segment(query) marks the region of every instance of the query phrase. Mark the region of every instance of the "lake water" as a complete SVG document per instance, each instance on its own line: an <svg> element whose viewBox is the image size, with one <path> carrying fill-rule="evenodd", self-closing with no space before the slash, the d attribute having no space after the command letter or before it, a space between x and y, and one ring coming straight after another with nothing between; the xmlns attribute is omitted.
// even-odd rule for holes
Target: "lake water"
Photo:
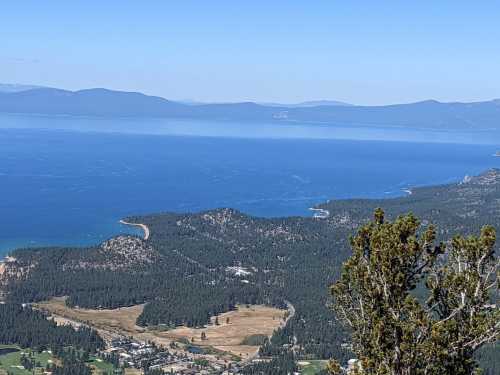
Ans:
<svg viewBox="0 0 500 375"><path fill-rule="evenodd" d="M0 357L6 355L13 353L16 353L20 351L20 349L12 347L13 348L7 347L9 348L0 348Z"/></svg>
<svg viewBox="0 0 500 375"><path fill-rule="evenodd" d="M325 126L306 124L241 124L143 119L109 119L8 115L0 115L0 254L17 247L51 245L91 245L122 232L141 233L117 223L123 216L165 211L190 212L219 207L233 207L254 215L266 216L311 215L309 207L329 199L356 197L390 197L404 194L403 190L409 187L459 181L466 175L474 175L493 167L500 167L500 159L492 156L500 147L500 132L447 132L419 131L410 129Z"/></svg>

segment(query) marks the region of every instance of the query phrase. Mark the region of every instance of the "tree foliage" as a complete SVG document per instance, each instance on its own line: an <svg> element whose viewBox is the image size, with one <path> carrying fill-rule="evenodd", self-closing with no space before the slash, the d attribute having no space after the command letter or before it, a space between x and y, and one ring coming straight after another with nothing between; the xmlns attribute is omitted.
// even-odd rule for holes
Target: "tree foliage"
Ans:
<svg viewBox="0 0 500 375"><path fill-rule="evenodd" d="M367 222L376 207L383 206L389 219L412 211L423 220L437 224L437 240L449 239L453 233L473 234L489 223L500 229L500 170L492 170L462 183L412 189L413 194L393 199L370 199L332 200L320 206L331 214L325 219L299 217L277 218L255 218L227 208L191 214L170 213L126 218L128 222L143 223L149 227L151 234L147 241L129 237L116 247L23 249L13 252L13 275L19 275L0 287L7 301L19 303L45 300L55 296L67 296L67 305L88 308L114 308L146 303L145 309L137 321L140 326L175 325L201 326L209 323L209 317L231 310L238 303L263 304L285 308L288 300L296 310L284 327L275 331L272 338L261 349L262 357L280 356L284 351L293 349L296 358L303 360L336 358L341 363L352 357L346 341L350 336L335 319L329 306L331 298L328 287L339 278L342 264L351 254L348 238ZM474 358L480 360L484 375L497 375L500 364L497 346L489 345L480 350ZM251 273L236 275L227 271L232 267L241 267ZM422 279L413 292L419 295L424 284Z"/></svg>
<svg viewBox="0 0 500 375"><path fill-rule="evenodd" d="M68 325L59 326L57 323L50 319L42 312L16 304L7 303L5 304L0 304L0 344L17 344L24 348L32 348L38 350L50 349L57 351L66 346L71 346L84 351L93 353L100 349L104 348L104 340L98 335L96 331L84 326L76 329Z"/></svg>
<svg viewBox="0 0 500 375"><path fill-rule="evenodd" d="M393 375L428 374L472 374L477 367L473 354L486 343L495 342L500 336L500 309L491 302L498 290L498 276L499 262L495 254L496 235L493 226L484 226L480 235L467 237L457 236L447 243L436 243L436 230L432 225L422 229L418 219L411 214L399 217L393 222L385 222L383 210L377 208L374 221L362 226L351 240L352 256L344 263L340 279L330 288L335 302L333 306L338 318L352 330L352 349L359 359L359 363L353 371L362 374L389 374ZM331 368L338 371L339 367L332 363Z"/></svg>

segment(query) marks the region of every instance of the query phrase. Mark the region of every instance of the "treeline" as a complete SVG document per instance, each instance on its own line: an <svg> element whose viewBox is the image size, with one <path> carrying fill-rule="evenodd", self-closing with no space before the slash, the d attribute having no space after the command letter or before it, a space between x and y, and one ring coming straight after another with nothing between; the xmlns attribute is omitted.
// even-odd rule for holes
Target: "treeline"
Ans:
<svg viewBox="0 0 500 375"><path fill-rule="evenodd" d="M55 354L61 361L63 365L54 365L49 368L50 371L52 371L53 375L91 375L93 371L85 364L88 360L88 353L84 351L85 352L80 352L76 350L70 349L68 350L64 350L60 352L56 352Z"/></svg>
<svg viewBox="0 0 500 375"><path fill-rule="evenodd" d="M88 357L88 352L83 352L79 353L75 352L71 349L60 351L53 353L60 361L60 364L49 363L45 368L46 371L58 375L91 375L92 373L91 369L86 364L85 357ZM41 367L42 369L42 364L36 361L32 353L28 355L22 354L20 358L20 365L24 367L24 369L33 373L38 372ZM9 371L7 375L12 375Z"/></svg>
<svg viewBox="0 0 500 375"><path fill-rule="evenodd" d="M35 262L37 266L30 270L29 277L9 285L8 299L15 302L36 301L47 299L53 296L67 296L67 305L89 308L112 308L147 303L137 322L141 326L164 324L168 326L182 325L201 326L209 322L210 317L234 309L237 304L264 304L285 309L287 300L296 308L295 315L284 329L275 335L267 347L266 356L280 353L283 347L293 345L297 354L306 358L348 358L346 352L339 344L346 340L343 331L336 325L332 314L328 307L328 286L334 279L341 263L347 255L345 250L348 231L339 227L335 231L327 221L302 218L278 219L261 219L249 217L232 210L222 210L196 215L161 215L127 219L147 223L152 233L149 242L158 254L157 260L146 268L139 266L124 270L109 270L101 268L69 268L73 264L90 264L95 258L97 248L83 249L63 248L19 251L13 254L21 266L27 267ZM241 266L245 271L236 276L229 268Z"/></svg>
<svg viewBox="0 0 500 375"><path fill-rule="evenodd" d="M299 370L298 369L295 356L290 352L288 352L275 357L269 361L264 361L244 367L240 372L244 375L287 375L295 373Z"/></svg>
<svg viewBox="0 0 500 375"><path fill-rule="evenodd" d="M350 353L341 345L347 338L342 328L336 324L334 317L328 306L329 300L328 287L336 278L341 263L347 256L347 240L350 230L338 226L334 229L328 221L303 218L265 219L249 217L233 210L219 210L192 215L158 215L127 219L133 221L146 223L151 229L150 243L162 253L179 252L186 258L204 266L208 270L216 270L218 274L225 275L225 285L230 275L227 271L228 267L241 266L244 272L238 277L234 277L236 290L244 291L236 301L249 304L244 298L250 295L248 285L258 288L262 297L254 298L255 303L264 303L286 309L285 301L289 301L295 308L295 315L289 321L286 327L277 331L262 354L266 356L282 355L284 348L292 348L300 358L326 358L335 357L346 361ZM153 302L147 305L141 318L147 321L154 321L169 313L172 305L180 306L179 309L200 309L212 298L206 298L201 290L184 294L174 293L173 304ZM191 300L190 294L202 303L198 306L190 303L182 304L182 299ZM232 306L222 306L222 310L226 310ZM222 287L216 286L220 293Z"/></svg>
<svg viewBox="0 0 500 375"><path fill-rule="evenodd" d="M153 263L132 265L127 269L105 266L110 264L114 266L123 258L107 259L97 248L24 250L13 254L20 266L31 271L19 281L10 283L7 288L7 298L15 303L46 299L55 296L68 296L67 303L71 306L94 308L111 308L147 303L137 323L143 326L163 324L199 326L205 324L212 315L233 309L237 303L262 303L284 308L287 300L295 307L295 314L284 328L277 331L261 352L263 356L282 357L292 350L299 359L335 357L343 363L350 357L347 344L348 336L340 327L331 311L328 287L337 279L341 264L350 254L348 239L360 224L370 219L375 207L383 206L388 217L412 211L425 220L437 224L441 239L448 239L451 234L476 232L484 222L500 227L500 185L487 176L484 180L462 184L420 189L407 197L388 200L363 200L333 201L324 206L331 212L328 220L298 217L265 219L251 217L229 209L209 211L197 214L167 214L127 218L128 222L146 223L152 232L147 244L154 249L156 256ZM494 356L484 352L482 360L492 361ZM230 267L242 268L238 275ZM83 264L87 266L78 268L75 264Z"/></svg>
<svg viewBox="0 0 500 375"><path fill-rule="evenodd" d="M30 348L36 351L51 350L54 356L61 360L61 365L48 365L47 369L55 375L91 375L91 370L86 364L90 354L104 348L104 342L95 330L82 326L76 329L68 325L60 326L48 318L46 314L23 305L11 303L0 304L0 344L11 345L17 345L23 348ZM34 369L36 365L33 358L22 356L21 361L23 366L29 370Z"/></svg>
<svg viewBox="0 0 500 375"><path fill-rule="evenodd" d="M89 328L83 326L77 329L75 329L69 325L59 326L53 321L48 319L46 315L29 307L23 307L22 305L9 303L5 304L0 304L0 344L16 344L25 348L31 348L39 351L47 349L51 349L55 352L61 352L64 347L72 346L86 352L93 353L100 349L104 348L104 342L97 332Z"/></svg>
<svg viewBox="0 0 500 375"><path fill-rule="evenodd" d="M275 289L250 283L244 283L223 272L208 270L202 266L179 260L180 256L175 253L163 254L158 262L150 265L148 269L115 270L81 268L69 270L67 265L79 262L87 262L96 249L88 249L88 255L79 249L67 248L58 248L33 251L19 251L14 254L21 267L36 262L38 266L31 271L28 278L10 283L7 287L9 302L17 304L48 299L54 296L67 296L66 302L69 307L100 308L110 309L147 303L137 322L141 326L164 324L171 326L184 325L196 327L209 323L210 317L225 312L234 310L237 304L263 304L284 307L282 299Z"/></svg>
<svg viewBox="0 0 500 375"><path fill-rule="evenodd" d="M169 326L186 325L190 327L200 327L209 323L211 317L235 309L237 304L262 304L282 306L281 301L278 297L274 296L264 288L231 280L226 280L215 282L215 280L207 280L203 282L184 281L176 285L176 287L163 290L156 299L147 304L136 322L142 326L163 324Z"/></svg>

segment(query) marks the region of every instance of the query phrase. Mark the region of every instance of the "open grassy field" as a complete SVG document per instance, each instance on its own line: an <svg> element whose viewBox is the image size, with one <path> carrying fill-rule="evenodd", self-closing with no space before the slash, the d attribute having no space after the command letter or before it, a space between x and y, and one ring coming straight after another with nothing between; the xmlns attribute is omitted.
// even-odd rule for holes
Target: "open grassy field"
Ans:
<svg viewBox="0 0 500 375"><path fill-rule="evenodd" d="M218 315L219 326L215 324L215 317L212 318L212 324L204 328L197 328L179 327L169 331L156 333L160 336L164 336L175 340L182 339L187 339L195 345L203 347L210 346L222 351L230 352L244 359L249 358L257 353L259 346L241 344L248 337L256 335L260 335L271 336L274 330L281 326L284 322L284 316L286 311L264 306L238 306L237 310ZM203 332L205 339L201 339Z"/></svg>
<svg viewBox="0 0 500 375"><path fill-rule="evenodd" d="M87 367L88 365L92 370L93 375L99 375L111 373L114 369L113 365L98 358L91 358L91 361L87 363Z"/></svg>
<svg viewBox="0 0 500 375"><path fill-rule="evenodd" d="M328 361L322 360L308 360L306 361L300 361L298 362L300 369L302 375L314 375L318 373L322 370L326 368Z"/></svg>
<svg viewBox="0 0 500 375"><path fill-rule="evenodd" d="M22 368L20 359L23 354L28 357L33 357L36 365L34 373L37 374L42 374L48 364L60 364L58 359L53 356L51 352L45 351L39 353L30 349L22 349L14 345L0 345L0 349L11 348L18 349L19 351L0 356L0 375L10 374L17 375L33 375L33 372ZM100 359L93 357L92 356L87 364L92 370L93 375L99 375L109 373L113 370L113 365Z"/></svg>
<svg viewBox="0 0 500 375"><path fill-rule="evenodd" d="M69 319L80 323L87 323L97 329L104 329L107 331L112 332L132 334L144 331L141 327L136 326L135 322L137 318L142 312L144 305L139 305L111 310L102 309L98 310L71 308L67 307L65 303L65 298L54 298L49 301L36 304L35 307L48 311L56 316L56 321L63 323L69 323ZM66 321L59 318L66 318Z"/></svg>
<svg viewBox="0 0 500 375"><path fill-rule="evenodd" d="M54 298L49 301L34 304L34 307L50 313L58 324L69 324L76 326L83 324L90 326L98 331L103 338L108 341L120 335L132 336L136 337L146 330L135 325L136 320L143 310L144 305L139 305L111 310L97 310L70 308L65 305L65 298ZM140 339L145 341L150 339L148 336Z"/></svg>
<svg viewBox="0 0 500 375"><path fill-rule="evenodd" d="M96 310L69 308L65 305L64 298L55 298L51 300L36 304L35 307L51 313L56 321L62 324L86 324L98 330L103 337L109 339L118 334L132 336L137 340L146 341L150 340L165 346L174 341L188 342L201 347L212 347L218 350L231 353L244 359L250 358L258 352L258 346L241 344L248 336L261 335L271 336L274 330L283 325L286 311L264 306L238 306L237 310L221 314L217 317L220 324L215 324L215 317L212 318L212 324L204 328L197 328L179 327L168 331L160 330L147 330L135 324L137 318L141 313L144 306L140 305L112 310ZM201 340L202 332L207 336L205 340Z"/></svg>
<svg viewBox="0 0 500 375"><path fill-rule="evenodd" d="M14 345L2 345L0 348L12 348L19 349L19 351L0 356L0 369L5 373L9 373L15 375L32 375L32 372L24 369L21 365L20 359L23 354L29 357L33 356L35 360L35 363L39 364L35 370L35 374L42 374L44 370L48 363L52 363L56 361L50 353L46 351L38 353L29 349L22 349ZM3 372L0 370L0 374Z"/></svg>

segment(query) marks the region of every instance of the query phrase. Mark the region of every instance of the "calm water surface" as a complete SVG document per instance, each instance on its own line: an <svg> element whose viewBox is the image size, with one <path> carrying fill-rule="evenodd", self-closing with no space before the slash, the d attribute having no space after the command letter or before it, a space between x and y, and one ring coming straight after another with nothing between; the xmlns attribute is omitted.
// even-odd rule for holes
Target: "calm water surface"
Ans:
<svg viewBox="0 0 500 375"><path fill-rule="evenodd" d="M82 245L93 244L118 233L136 231L118 224L118 219L128 215L165 211L190 212L219 207L233 207L254 215L267 216L310 215L308 208L327 199L358 197L390 197L403 194L408 187L458 181L466 175L473 175L493 167L500 167L500 159L492 156L500 147L500 133L441 132L357 127L353 128L295 124L289 125L208 123L180 121L0 115L0 254L17 247L51 245Z"/></svg>

